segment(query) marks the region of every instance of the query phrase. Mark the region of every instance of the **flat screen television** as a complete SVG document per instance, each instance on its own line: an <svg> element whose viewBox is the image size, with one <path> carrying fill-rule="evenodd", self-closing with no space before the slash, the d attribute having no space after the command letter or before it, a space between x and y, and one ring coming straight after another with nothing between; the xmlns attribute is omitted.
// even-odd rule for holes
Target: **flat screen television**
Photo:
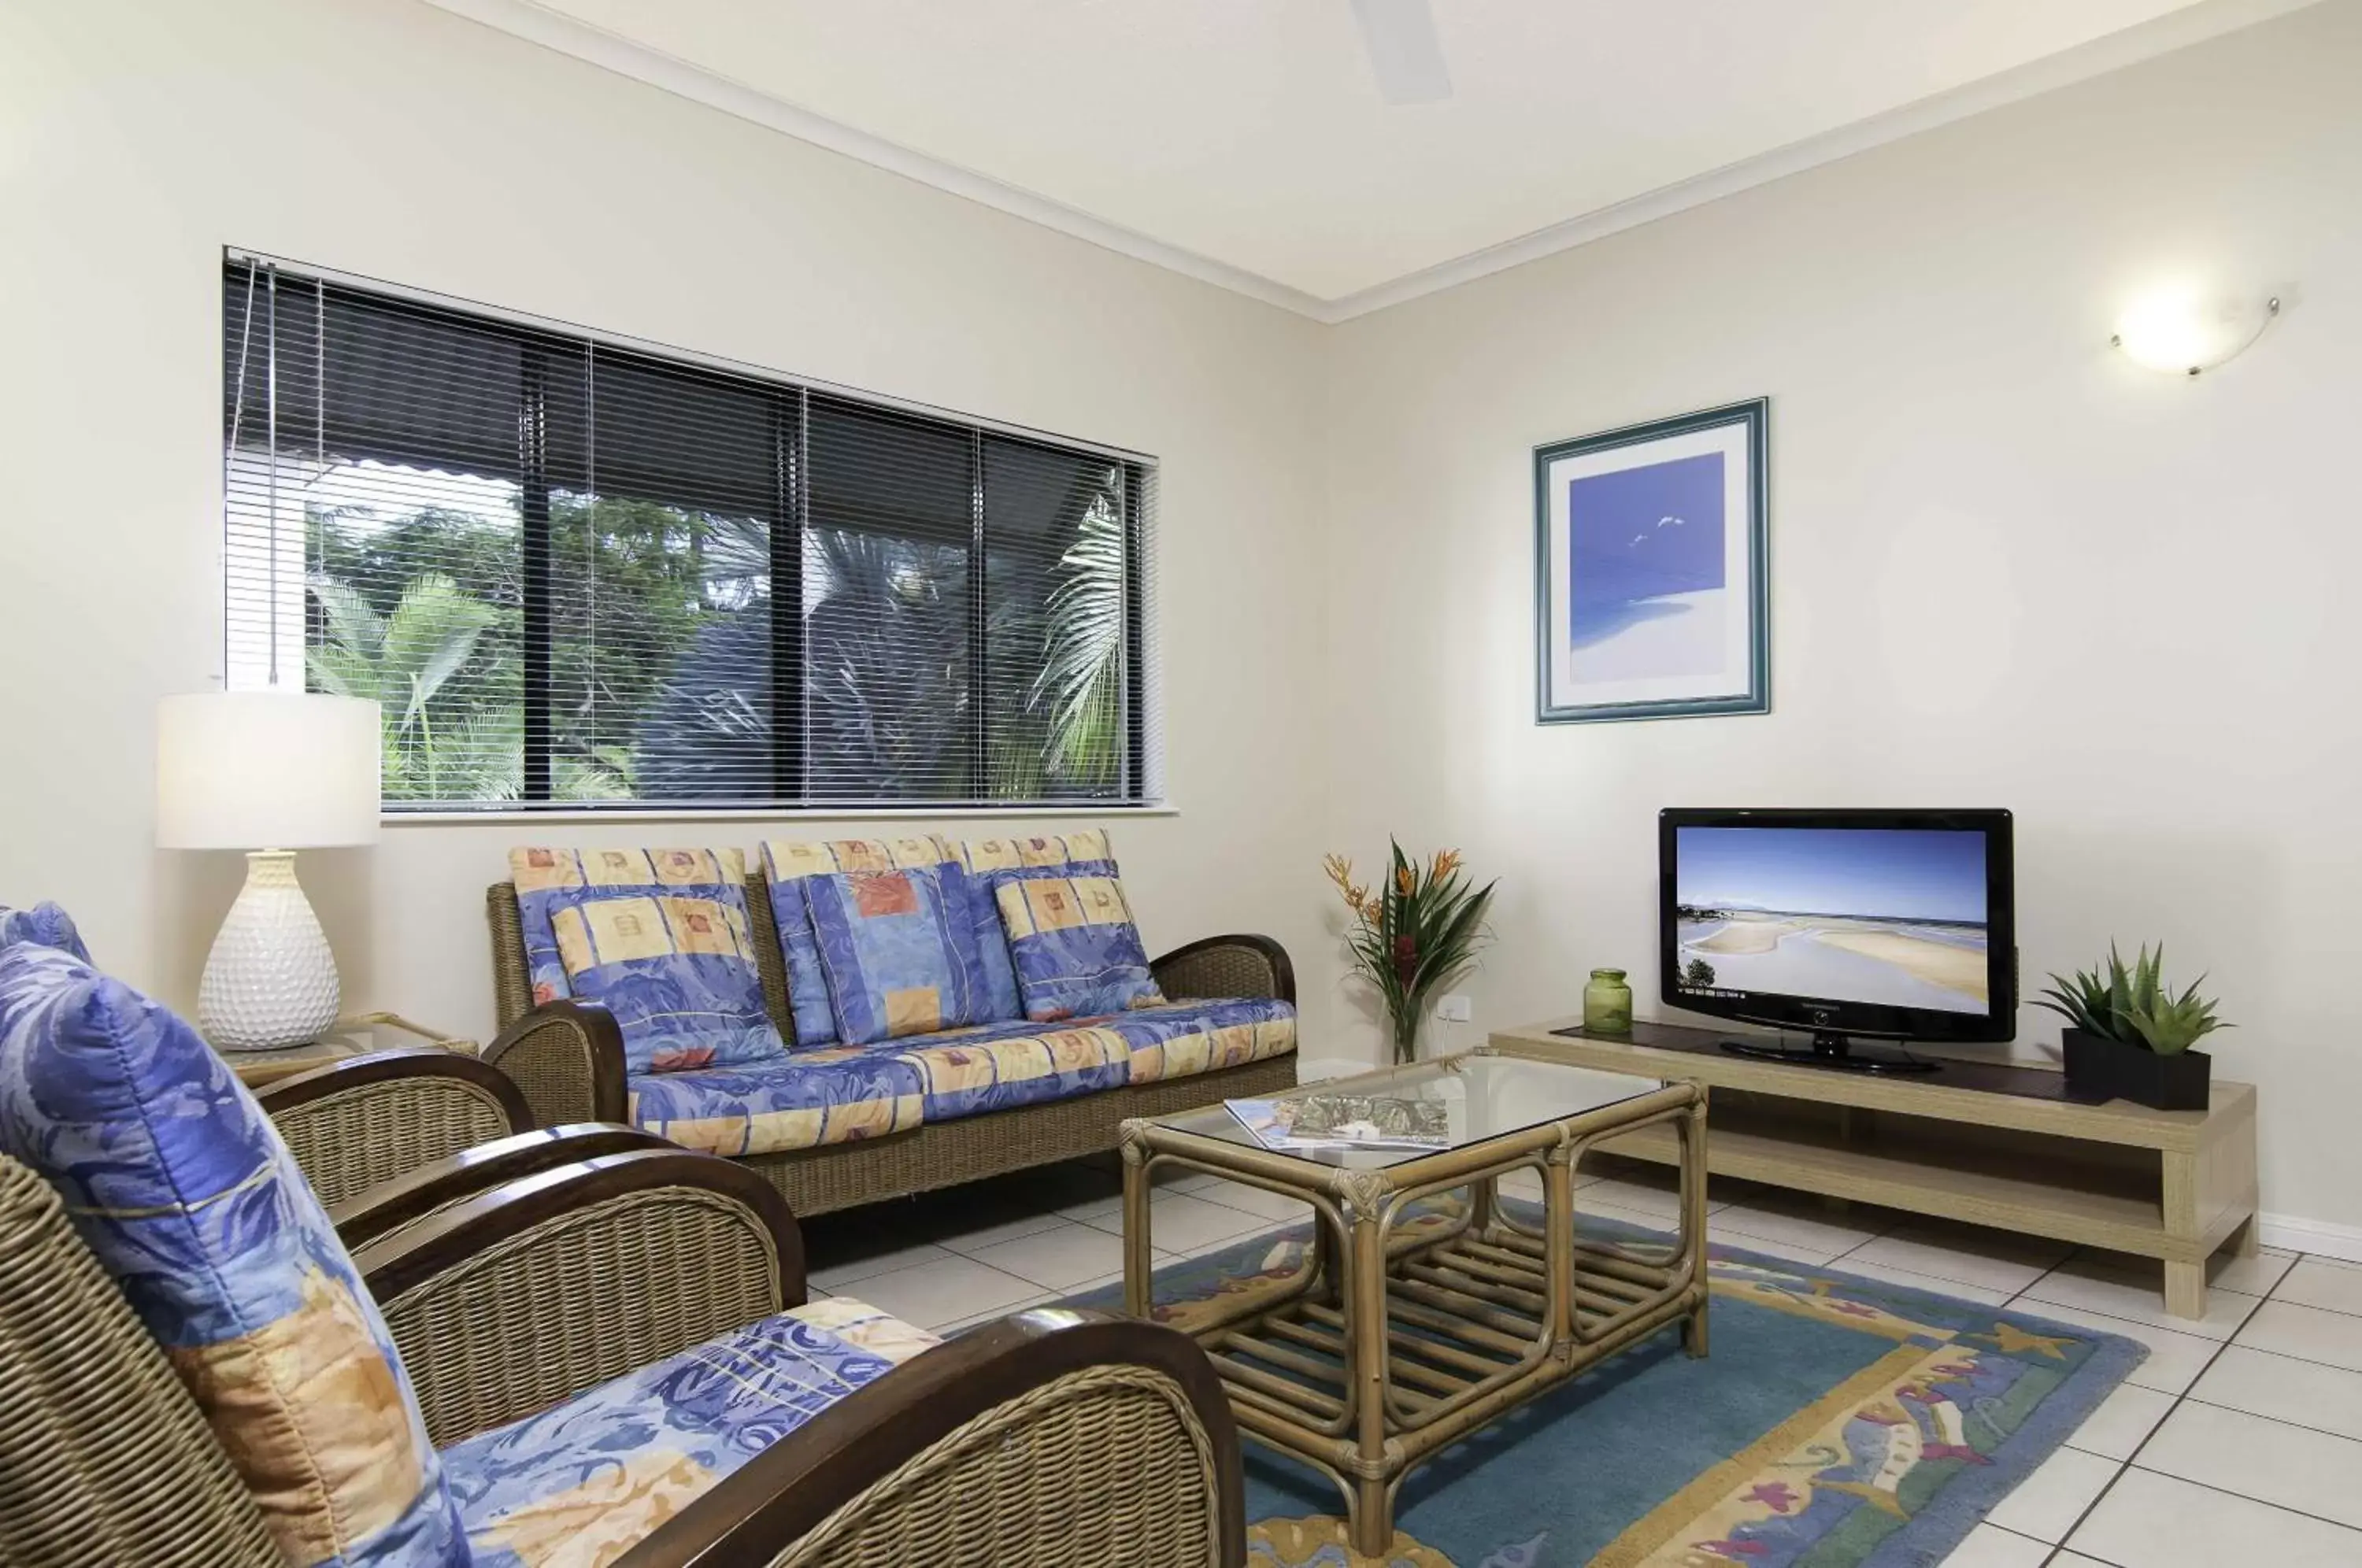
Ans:
<svg viewBox="0 0 2362 1568"><path fill-rule="evenodd" d="M1938 1064L1904 1055L1853 1053L1852 1037L1909 1042L2002 1042L2014 1037L2016 989L2011 813L2003 810L1666 809L1660 816L1661 997L1669 1007L1813 1033L1807 1048L1749 1041L1725 1042L1726 1050L1869 1071L1933 1071Z"/></svg>

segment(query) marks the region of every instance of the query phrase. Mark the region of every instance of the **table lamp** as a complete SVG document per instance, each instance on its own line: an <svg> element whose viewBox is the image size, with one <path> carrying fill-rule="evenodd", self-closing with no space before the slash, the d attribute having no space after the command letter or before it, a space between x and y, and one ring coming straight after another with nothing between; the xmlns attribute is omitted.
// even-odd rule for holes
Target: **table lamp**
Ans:
<svg viewBox="0 0 2362 1568"><path fill-rule="evenodd" d="M295 877L293 852L302 848L370 844L377 838L381 809L381 716L375 701L276 690L167 696L158 708L158 842L164 848L247 850L248 876L212 946L200 988L198 1024L207 1041L219 1050L268 1050L306 1044L325 1035L338 1015L339 984L329 944Z"/></svg>

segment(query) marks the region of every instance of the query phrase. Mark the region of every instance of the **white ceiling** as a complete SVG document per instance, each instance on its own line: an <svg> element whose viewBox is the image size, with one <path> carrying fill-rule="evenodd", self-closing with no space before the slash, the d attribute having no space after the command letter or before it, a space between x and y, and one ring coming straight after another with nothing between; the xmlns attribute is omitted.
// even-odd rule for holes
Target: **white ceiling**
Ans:
<svg viewBox="0 0 2362 1568"><path fill-rule="evenodd" d="M1980 106L2022 94L2062 78L2053 57L2087 61L2079 76L2302 4L2301 0L1433 0L1454 94L1442 103L1388 107L1380 101L1349 0L540 0L435 1L853 151L1051 222L1144 239L1118 247L1182 264L1320 315L1538 234L1544 241L1600 215L1644 208L1673 189L1716 193Z"/></svg>

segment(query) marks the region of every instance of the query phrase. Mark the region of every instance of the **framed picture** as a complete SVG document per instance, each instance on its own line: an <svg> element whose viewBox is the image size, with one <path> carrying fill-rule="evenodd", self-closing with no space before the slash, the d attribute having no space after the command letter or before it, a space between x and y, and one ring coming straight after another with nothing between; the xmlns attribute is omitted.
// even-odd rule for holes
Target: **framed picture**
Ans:
<svg viewBox="0 0 2362 1568"><path fill-rule="evenodd" d="M1769 711L1767 561L1768 399L1755 400L1535 448L1538 722L1563 723L1758 712Z"/></svg>

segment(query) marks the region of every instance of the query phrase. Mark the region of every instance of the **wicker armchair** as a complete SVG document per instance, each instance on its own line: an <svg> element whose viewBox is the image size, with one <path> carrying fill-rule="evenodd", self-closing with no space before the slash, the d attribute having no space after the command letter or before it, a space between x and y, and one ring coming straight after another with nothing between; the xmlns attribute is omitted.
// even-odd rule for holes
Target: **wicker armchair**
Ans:
<svg viewBox="0 0 2362 1568"><path fill-rule="evenodd" d="M283 1079L258 1091L256 1096L323 1202L331 1206L420 1167L536 1126L533 1111L513 1078L477 1059L433 1047L410 1047L356 1055Z"/></svg>
<svg viewBox="0 0 2362 1568"><path fill-rule="evenodd" d="M809 1216L1115 1149L1121 1121L1285 1090L1296 1084L1294 1059L1278 1056L1194 1076L1108 1089L1078 1098L971 1116L877 1138L736 1158L777 1186L799 1215ZM541 1123L626 1121L628 1094L621 1034L606 1010L562 999L534 1006L513 884L502 882L488 888L486 904L501 1031L482 1057L513 1078ZM1295 1002L1293 966L1282 944L1266 936L1237 933L1194 942L1153 961L1151 969L1164 995L1175 999L1268 998ZM784 1039L794 1039L786 972L767 889L759 873L748 876L746 900L768 1012Z"/></svg>
<svg viewBox="0 0 2362 1568"><path fill-rule="evenodd" d="M355 1251L494 1188L597 1157L636 1150L673 1148L667 1140L640 1129L613 1124L589 1123L535 1130L482 1143L368 1188L328 1208L329 1217L345 1246Z"/></svg>
<svg viewBox="0 0 2362 1568"><path fill-rule="evenodd" d="M617 1568L700 1564L916 1564L956 1568L1122 1562L1157 1568L1236 1568L1244 1559L1237 1435L1211 1364L1187 1337L1154 1325L1044 1309L1010 1319L924 1353L851 1394L701 1494L618 1560ZM804 1298L796 1223L770 1184L732 1163L674 1149L640 1147L562 1165L415 1217L359 1250L355 1262L383 1310L439 1445L534 1412L559 1398ZM0 1563L274 1568L280 1560L254 1506L182 1383L73 1231L54 1191L24 1166L0 1156ZM1123 1454L1123 1485L1108 1485L1107 1454Z"/></svg>

